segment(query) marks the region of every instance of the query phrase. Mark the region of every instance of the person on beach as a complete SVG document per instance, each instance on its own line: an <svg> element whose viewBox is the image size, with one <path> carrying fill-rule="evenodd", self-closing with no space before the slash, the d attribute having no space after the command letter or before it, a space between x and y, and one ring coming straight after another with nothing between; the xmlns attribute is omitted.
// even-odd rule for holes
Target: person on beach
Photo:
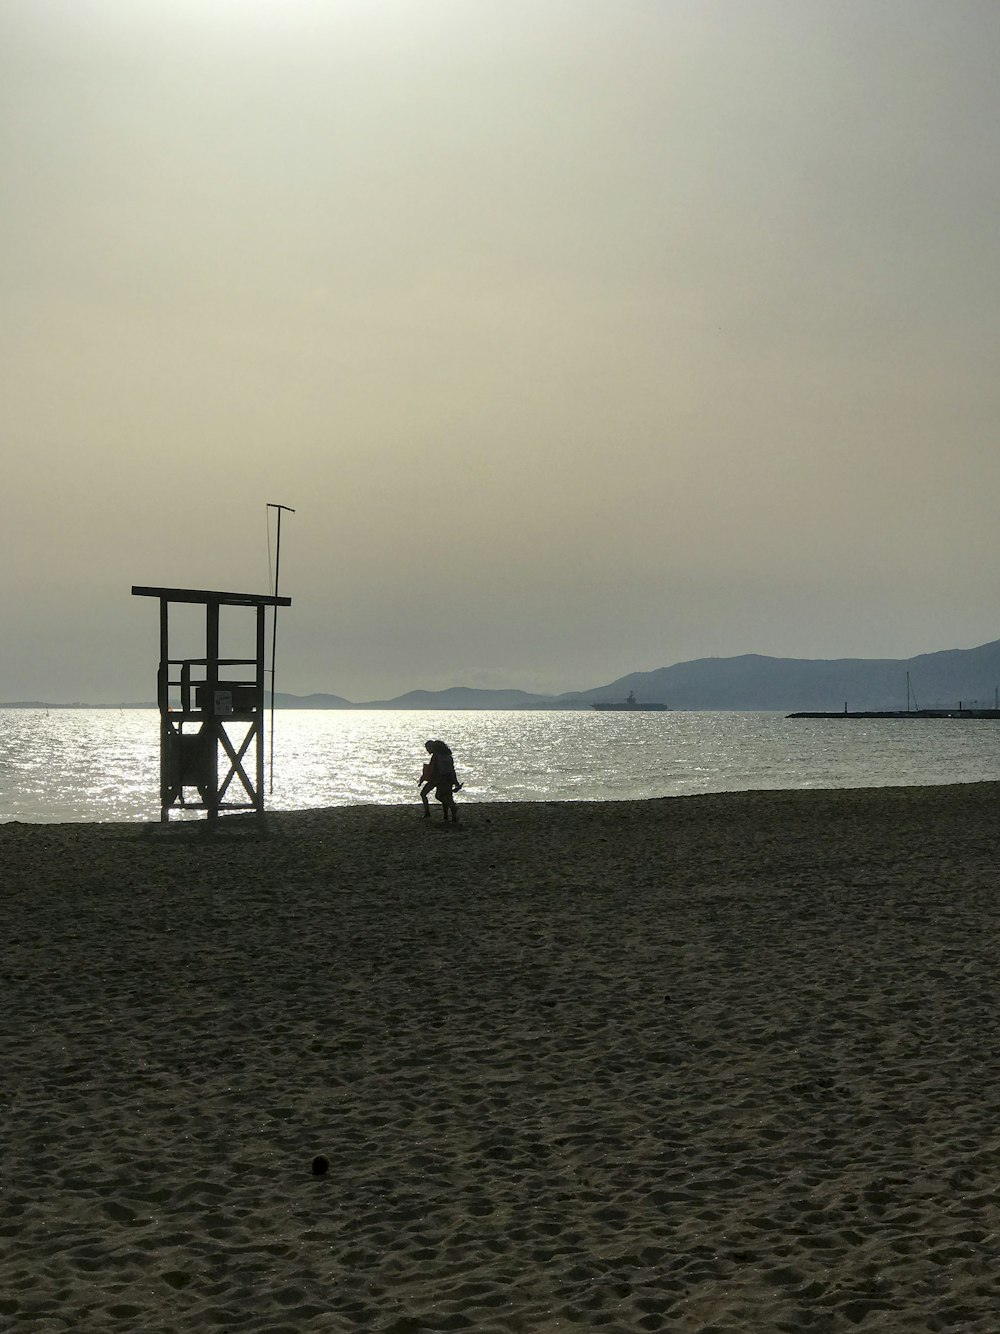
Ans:
<svg viewBox="0 0 1000 1334"><path fill-rule="evenodd" d="M433 789L436 799L441 803L444 820L460 823L453 794L460 790L462 785L457 778L451 749L442 740L428 740L424 746L430 758L424 765L418 782L421 786L420 794L424 809L423 818L430 818L429 795Z"/></svg>
<svg viewBox="0 0 1000 1334"><path fill-rule="evenodd" d="M425 744L425 749L431 758L422 766L421 777L417 780L420 787L420 797L424 808L423 818L430 819L429 796L435 785L433 779L432 762L436 741L428 740Z"/></svg>

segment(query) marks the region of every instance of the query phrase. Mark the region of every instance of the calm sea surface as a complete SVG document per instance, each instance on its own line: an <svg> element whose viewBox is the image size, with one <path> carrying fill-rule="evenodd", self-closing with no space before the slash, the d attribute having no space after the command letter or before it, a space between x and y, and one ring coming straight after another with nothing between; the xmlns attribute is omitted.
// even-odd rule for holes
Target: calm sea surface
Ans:
<svg viewBox="0 0 1000 1334"><path fill-rule="evenodd" d="M789 720L777 713L683 712L672 713L351 711L280 711L275 715L274 792L266 796L266 808L277 810L366 803L415 803L425 739L440 736L452 746L464 788L459 801L613 800L753 789L866 787L1000 780L1000 722L987 720ZM0 710L0 819L32 822L158 820L159 719L153 710L17 710Z"/></svg>

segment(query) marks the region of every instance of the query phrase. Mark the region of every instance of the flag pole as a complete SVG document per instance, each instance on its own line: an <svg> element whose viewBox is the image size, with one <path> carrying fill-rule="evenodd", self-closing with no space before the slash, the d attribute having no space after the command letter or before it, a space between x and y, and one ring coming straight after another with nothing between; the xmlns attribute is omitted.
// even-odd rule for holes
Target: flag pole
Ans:
<svg viewBox="0 0 1000 1334"><path fill-rule="evenodd" d="M278 608L276 604L273 609L272 630L271 680L270 742L269 779L269 793L273 794L275 684L276 644L277 614ZM294 513L294 509L285 505L268 503L267 508L277 509L277 525L275 571L273 596L277 599L279 590L281 528L282 510Z"/></svg>

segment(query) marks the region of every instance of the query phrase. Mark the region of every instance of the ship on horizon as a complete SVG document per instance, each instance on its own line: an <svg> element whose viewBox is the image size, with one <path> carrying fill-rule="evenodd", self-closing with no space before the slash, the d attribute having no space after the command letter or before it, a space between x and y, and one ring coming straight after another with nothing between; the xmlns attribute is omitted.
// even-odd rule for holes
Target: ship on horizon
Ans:
<svg viewBox="0 0 1000 1334"><path fill-rule="evenodd" d="M625 701L616 701L592 702L592 706L595 710L604 711L667 711L670 706L659 702L639 702L636 698L634 691L630 691Z"/></svg>

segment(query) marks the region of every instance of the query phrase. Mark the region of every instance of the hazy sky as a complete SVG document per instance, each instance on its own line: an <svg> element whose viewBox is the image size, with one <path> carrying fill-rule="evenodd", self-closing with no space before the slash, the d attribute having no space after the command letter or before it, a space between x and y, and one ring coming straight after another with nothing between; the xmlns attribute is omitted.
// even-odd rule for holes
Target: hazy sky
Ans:
<svg viewBox="0 0 1000 1334"><path fill-rule="evenodd" d="M572 690L689 658L750 652L809 657L909 655L1000 638L1000 245L1000 3L914 0L0 0L0 433L3 489L0 699L152 699L158 653L156 603L130 597L132 583L268 592L267 501L296 507L283 523L278 688L368 699L457 684Z"/></svg>

